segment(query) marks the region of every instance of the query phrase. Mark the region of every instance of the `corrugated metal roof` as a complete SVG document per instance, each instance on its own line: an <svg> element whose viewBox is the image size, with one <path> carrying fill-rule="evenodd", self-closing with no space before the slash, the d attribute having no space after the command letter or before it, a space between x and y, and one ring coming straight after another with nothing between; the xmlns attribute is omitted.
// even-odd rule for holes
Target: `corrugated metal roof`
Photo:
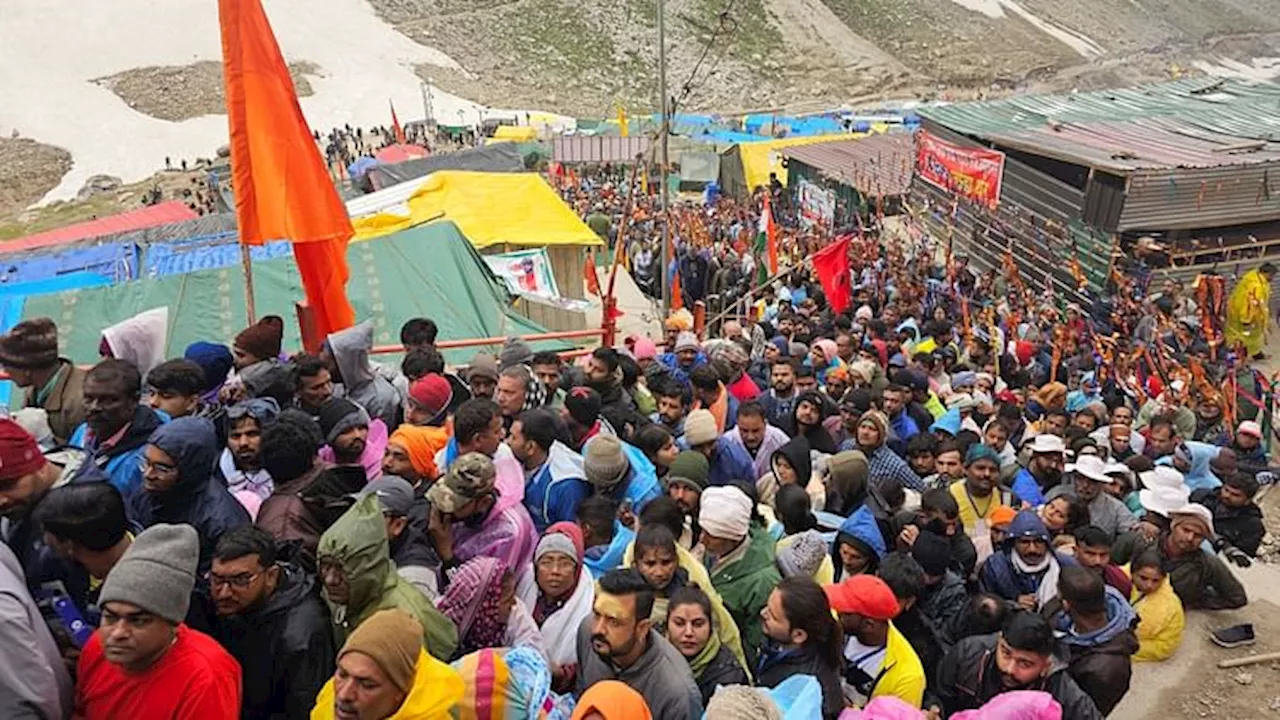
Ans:
<svg viewBox="0 0 1280 720"><path fill-rule="evenodd" d="M128 232L197 218L198 214L181 201L170 201L67 226L0 243L0 254L15 253L68 244L83 240Z"/></svg>
<svg viewBox="0 0 1280 720"><path fill-rule="evenodd" d="M1138 119L1122 122L1096 122L1057 124L1011 133L1001 132L989 133L985 137L999 145L1125 174L1142 169L1199 168L1254 164L1280 161L1280 144L1214 133L1184 125L1180 120L1165 118L1148 120Z"/></svg>
<svg viewBox="0 0 1280 720"><path fill-rule="evenodd" d="M866 194L888 196L905 194L909 186L914 168L912 137L905 134L884 134L855 139L789 147L781 151L785 158L797 160L849 185Z"/></svg>
<svg viewBox="0 0 1280 720"><path fill-rule="evenodd" d="M1213 167L1269 162L1280 156L1280 85L1228 79L1219 80L1199 78L1139 87L1071 94L1015 97L1001 100L919 108L922 116L953 131L1070 162L1126 173L1142 169ZM1249 150L1241 147L1252 141L1266 144Z"/></svg>
<svg viewBox="0 0 1280 720"><path fill-rule="evenodd" d="M1211 128L1216 119L1225 118L1230 122L1280 129L1280 85L1225 79L1220 80L1197 78L1129 88L1064 94L1019 96L1000 100L920 107L917 112L922 116L965 134L982 136L990 132L1004 132L1046 125L1050 122L1118 121L1161 116L1180 117L1200 126Z"/></svg>

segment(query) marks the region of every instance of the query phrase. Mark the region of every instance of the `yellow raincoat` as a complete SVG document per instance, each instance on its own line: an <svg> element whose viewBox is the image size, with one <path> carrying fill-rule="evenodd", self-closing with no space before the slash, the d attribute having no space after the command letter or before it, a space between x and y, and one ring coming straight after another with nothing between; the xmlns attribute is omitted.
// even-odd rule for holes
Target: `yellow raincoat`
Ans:
<svg viewBox="0 0 1280 720"><path fill-rule="evenodd" d="M448 665L420 650L412 688L399 710L387 720L452 720L451 711L464 695L465 685L459 674ZM334 710L335 698L334 681L332 677L323 687L317 696L315 705L311 713L311 720L332 720L335 716Z"/></svg>
<svg viewBox="0 0 1280 720"><path fill-rule="evenodd" d="M1162 661L1172 656L1181 643L1185 626L1185 616L1181 602L1166 577L1155 592L1144 596L1135 587L1131 593L1131 604L1140 619L1135 632L1139 641L1139 650L1131 657L1135 661ZM1128 564L1122 567L1126 575L1132 574Z"/></svg>
<svg viewBox="0 0 1280 720"><path fill-rule="evenodd" d="M1270 284L1260 270L1256 269L1244 274L1232 291L1227 306L1227 316L1225 330L1225 339L1229 347L1233 347L1243 343L1250 357L1262 351L1269 322L1270 310Z"/></svg>

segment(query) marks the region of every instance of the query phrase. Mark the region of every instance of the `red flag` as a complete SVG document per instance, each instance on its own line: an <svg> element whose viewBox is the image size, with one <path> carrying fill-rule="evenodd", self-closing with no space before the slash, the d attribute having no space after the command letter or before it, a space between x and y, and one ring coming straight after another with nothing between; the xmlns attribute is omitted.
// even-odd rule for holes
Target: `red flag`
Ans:
<svg viewBox="0 0 1280 720"><path fill-rule="evenodd" d="M828 303L834 313L838 314L849 308L852 302L851 274L848 253L851 237L846 235L812 255L813 265L821 284Z"/></svg>
<svg viewBox="0 0 1280 720"><path fill-rule="evenodd" d="M226 100L228 112L233 185L240 242L251 245L282 239L290 239L317 332L326 334L353 325L354 313L344 290L349 274L345 256L347 243L353 232L351 222L334 186L300 108L294 86L260 0L219 0Z"/></svg>
<svg viewBox="0 0 1280 720"><path fill-rule="evenodd" d="M393 102L389 100L393 131L396 142L397 143L402 145L407 143L406 137L402 127L399 122L395 111Z"/></svg>

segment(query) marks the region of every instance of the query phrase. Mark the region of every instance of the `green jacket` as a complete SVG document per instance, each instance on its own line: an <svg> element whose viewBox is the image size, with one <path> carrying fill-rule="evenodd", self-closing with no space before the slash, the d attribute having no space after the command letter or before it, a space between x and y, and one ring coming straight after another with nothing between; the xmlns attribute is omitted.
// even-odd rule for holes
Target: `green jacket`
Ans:
<svg viewBox="0 0 1280 720"><path fill-rule="evenodd" d="M349 601L343 606L331 601L327 590L322 590L322 596L331 613L336 646L341 647L350 632L379 610L401 608L417 619L424 629L424 649L435 658L447 662L452 658L458 643L457 629L451 620L439 612L419 590L399 576L391 559L383 516L376 497L370 494L355 504L336 521L320 538L317 555L320 564L330 561L340 564L347 579Z"/></svg>
<svg viewBox="0 0 1280 720"><path fill-rule="evenodd" d="M748 547L743 558L711 572L711 582L740 630L748 662L755 668L756 658L764 640L764 635L760 615L773 589L782 579L775 562L775 540L762 528L752 527Z"/></svg>

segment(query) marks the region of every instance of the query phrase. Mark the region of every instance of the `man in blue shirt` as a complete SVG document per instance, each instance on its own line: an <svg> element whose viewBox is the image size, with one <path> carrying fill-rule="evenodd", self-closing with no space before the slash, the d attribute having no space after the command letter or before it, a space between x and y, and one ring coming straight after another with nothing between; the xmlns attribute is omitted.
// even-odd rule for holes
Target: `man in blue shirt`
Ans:
<svg viewBox="0 0 1280 720"><path fill-rule="evenodd" d="M888 416L893 438L887 443L891 450L901 457L906 458L906 444L911 438L920 433L920 429L917 423L906 411L906 406L910 399L910 390L905 386L895 383L884 390L883 395L884 412Z"/></svg>
<svg viewBox="0 0 1280 720"><path fill-rule="evenodd" d="M721 486L730 484L735 481L746 481L753 484L756 479L754 463L742 447L730 441L717 431L714 418L708 410L701 409L693 411L686 419L684 441L685 446L706 456L710 466L708 486Z"/></svg>
<svg viewBox="0 0 1280 720"><path fill-rule="evenodd" d="M1035 507L1045 503L1045 493L1060 483L1063 470L1065 466L1064 456L1066 448L1063 439L1055 435L1039 434L1031 442L1031 458L1026 467L1019 470L1012 484L1012 490L1018 499Z"/></svg>
<svg viewBox="0 0 1280 720"><path fill-rule="evenodd" d="M582 457L558 439L566 434L562 421L551 411L545 408L537 408L519 414L513 422L508 440L509 447L524 468L526 485L524 503L539 533L556 522L576 520L578 505L591 494L591 488L585 479Z"/></svg>

